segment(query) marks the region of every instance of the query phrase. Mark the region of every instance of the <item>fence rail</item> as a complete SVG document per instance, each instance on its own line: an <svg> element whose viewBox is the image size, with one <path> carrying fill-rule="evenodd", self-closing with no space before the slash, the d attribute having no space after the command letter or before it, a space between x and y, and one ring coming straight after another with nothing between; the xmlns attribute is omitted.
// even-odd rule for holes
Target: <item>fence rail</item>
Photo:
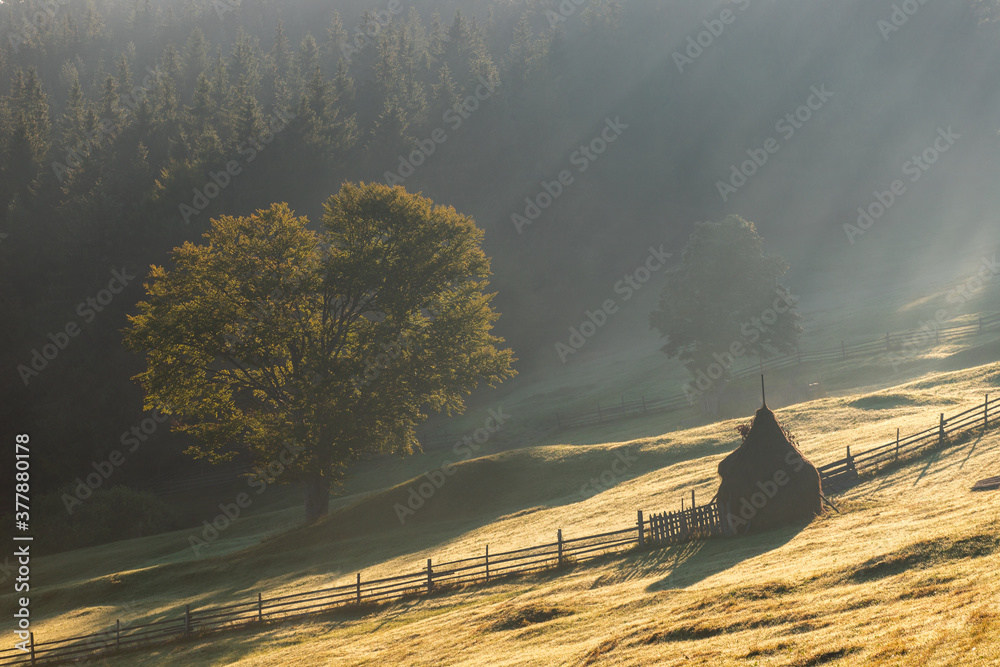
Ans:
<svg viewBox="0 0 1000 667"><path fill-rule="evenodd" d="M357 572L354 582L320 589L271 597L262 592L250 595L248 600L221 606L197 608L188 605L166 618L139 624L117 623L96 633L56 640L38 641L32 632L23 643L26 650L11 648L0 649L0 665L46 664L83 658L153 644L226 628L310 615L411 596L431 594L443 588L490 582L498 579L581 562L643 544L641 523L624 529L568 539L558 529L555 542L501 552L490 552L488 545L481 555L438 563L429 558L423 568L406 574L367 580Z"/></svg>
<svg viewBox="0 0 1000 667"><path fill-rule="evenodd" d="M724 535L725 531L720 505L713 502L707 505L697 506L684 510L650 515L648 522L649 527L645 543L652 545L663 546L692 540Z"/></svg>
<svg viewBox="0 0 1000 667"><path fill-rule="evenodd" d="M731 373L733 378L742 378L755 375L764 370L778 370L806 363L840 361L855 357L904 351L908 344L920 345L926 339L933 337L935 344L1000 329L1000 313L987 317L981 317L976 322L894 333L889 333L878 339L850 345L842 343L840 347L810 352L799 351L765 360L757 364ZM623 396L619 403L603 406L598 403L594 408L570 412L556 411L556 426L561 429L595 425L639 415L683 410L692 406L687 395L681 393L671 396L658 398L642 396L628 400Z"/></svg>
<svg viewBox="0 0 1000 667"><path fill-rule="evenodd" d="M482 583L580 562L632 548L657 547L724 534L721 511L716 503L695 507L692 493L692 508L650 515L647 520L639 510L636 525L618 530L568 539L558 529L555 542L491 553L487 544L482 555L435 563L431 558L422 569L401 575L366 580L357 572L354 582L321 589L270 597L259 591L247 601L200 609L187 605L173 616L141 624L123 624L119 619L114 626L92 634L40 642L30 633L23 650L15 648L0 650L0 665L47 664L78 659L145 646L231 627L259 624L270 620L294 618L411 596L431 594L443 588Z"/></svg>
<svg viewBox="0 0 1000 667"><path fill-rule="evenodd" d="M354 582L315 590L269 597L260 591L246 601L198 609L189 606L166 618L139 624L122 624L119 619L113 626L88 635L38 642L30 632L23 647L0 649L0 665L48 664L146 645L224 628L308 615L422 594L431 594L442 588L488 582L504 577L538 571L622 551L626 547L663 546L683 541L727 534L718 503L696 506L693 493L691 509L644 516L640 509L635 526L594 535L565 539L558 529L555 542L493 553L487 544L482 555L436 563L430 558L423 569L391 577L363 580L362 573L356 573ZM942 413L936 426L903 438L897 429L896 439L853 456L848 446L847 457L818 467L825 486L837 488L864 471L881 469L924 448L944 446L949 436L988 428L1000 418L1000 397L986 395L983 404L949 417Z"/></svg>
<svg viewBox="0 0 1000 667"><path fill-rule="evenodd" d="M898 428L896 439L854 455L848 446L845 458L823 465L818 468L825 489L836 491L842 490L857 481L862 473L877 472L903 458L911 458L922 450L944 446L949 436L967 433L980 428L986 430L1000 418L1000 397L991 398L987 393L982 404L949 417L942 413L936 426L906 437L901 437Z"/></svg>

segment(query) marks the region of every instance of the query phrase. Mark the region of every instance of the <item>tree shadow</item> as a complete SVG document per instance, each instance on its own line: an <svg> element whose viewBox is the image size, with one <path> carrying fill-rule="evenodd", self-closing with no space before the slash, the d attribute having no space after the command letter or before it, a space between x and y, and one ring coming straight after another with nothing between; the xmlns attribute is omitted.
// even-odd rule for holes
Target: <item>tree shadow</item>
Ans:
<svg viewBox="0 0 1000 667"><path fill-rule="evenodd" d="M669 572L664 578L646 587L649 592L686 588L748 560L779 548L789 542L810 524L806 522L768 531L760 534L734 537L724 537L672 546L650 556L644 566L649 569L668 568Z"/></svg>
<svg viewBox="0 0 1000 667"><path fill-rule="evenodd" d="M972 442L972 446L969 450L965 458L959 466L960 471L965 465L969 460L979 445L984 439L986 434L985 431L979 435L979 436L976 440Z"/></svg>

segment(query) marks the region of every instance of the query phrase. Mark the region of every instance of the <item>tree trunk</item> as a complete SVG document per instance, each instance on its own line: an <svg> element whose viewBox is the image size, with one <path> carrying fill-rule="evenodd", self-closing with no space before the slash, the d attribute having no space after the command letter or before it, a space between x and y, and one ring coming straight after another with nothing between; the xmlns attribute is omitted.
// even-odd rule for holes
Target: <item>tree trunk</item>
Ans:
<svg viewBox="0 0 1000 667"><path fill-rule="evenodd" d="M330 482L328 477L320 473L314 473L307 478L304 483L305 493L305 509L306 521L311 523L328 514L329 510L330 490Z"/></svg>

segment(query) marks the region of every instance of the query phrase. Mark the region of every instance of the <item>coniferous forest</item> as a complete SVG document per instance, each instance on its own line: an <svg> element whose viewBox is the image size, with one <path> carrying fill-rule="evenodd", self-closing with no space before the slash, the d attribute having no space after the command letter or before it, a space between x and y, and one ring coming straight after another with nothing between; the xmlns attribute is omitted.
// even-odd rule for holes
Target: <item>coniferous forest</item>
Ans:
<svg viewBox="0 0 1000 667"><path fill-rule="evenodd" d="M967 252L976 236L952 231L985 219L994 197L1000 126L1000 36L995 3L970 0L920 4L918 12L893 23L892 1L802 4L788 0L746 0L708 5L692 0L390 0L382 2L293 0L5 0L0 5L0 415L7 441L24 429L47 450L34 464L36 491L57 492L117 447L157 440L124 468L118 481L132 485L191 465L183 439L141 430L144 397L130 378L142 370L142 359L123 348L121 332L141 295L150 264L162 264L171 248L199 239L213 216L246 215L280 201L316 222L324 200L346 181L398 184L471 215L485 232L500 320L497 327L525 366L559 363L552 345L653 247L682 248L694 222L739 213L755 224L804 280L823 281L827 268L896 252L919 258ZM948 130L956 140L948 173L929 173L921 187L858 239L844 232L862 206L900 174L900 164ZM731 166L756 155L772 136L782 152L743 185L731 179ZM919 243L878 235L890 225L921 231ZM792 115L817 91L825 92L807 123ZM924 39L929 25L949 38Z"/></svg>

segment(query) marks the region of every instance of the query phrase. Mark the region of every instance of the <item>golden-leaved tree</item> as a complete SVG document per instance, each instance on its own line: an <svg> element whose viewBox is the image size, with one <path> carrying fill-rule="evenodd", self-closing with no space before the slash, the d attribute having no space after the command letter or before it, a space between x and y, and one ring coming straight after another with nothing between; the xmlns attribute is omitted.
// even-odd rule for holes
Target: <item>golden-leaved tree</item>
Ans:
<svg viewBox="0 0 1000 667"><path fill-rule="evenodd" d="M401 188L374 184L347 184L325 204L321 231L314 232L283 203L249 216L214 218L202 244L187 243L173 251L173 268L152 267L146 294L124 335L129 349L146 354L148 368L136 377L147 392L147 406L169 411L195 442L193 454L220 462L246 451L258 466L282 459L286 481L304 481L307 520L327 513L331 485L350 461L368 453L409 453L418 445L414 429L431 412L461 412L465 396L482 381L491 385L512 375L513 354L491 330L498 315L490 305L493 294L487 293L489 261L481 249L483 234L471 218Z"/></svg>

